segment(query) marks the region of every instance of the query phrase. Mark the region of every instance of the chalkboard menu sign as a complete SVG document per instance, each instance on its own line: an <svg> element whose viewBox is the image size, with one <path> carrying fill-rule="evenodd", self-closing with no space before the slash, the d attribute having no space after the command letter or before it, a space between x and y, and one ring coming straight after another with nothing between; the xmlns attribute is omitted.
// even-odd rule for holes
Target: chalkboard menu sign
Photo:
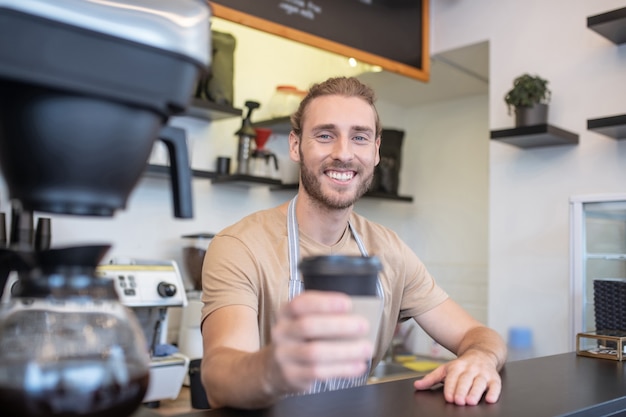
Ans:
<svg viewBox="0 0 626 417"><path fill-rule="evenodd" d="M343 55L374 65L378 65L387 70L424 81L429 79L428 26L428 0L218 0L210 2L214 16Z"/></svg>

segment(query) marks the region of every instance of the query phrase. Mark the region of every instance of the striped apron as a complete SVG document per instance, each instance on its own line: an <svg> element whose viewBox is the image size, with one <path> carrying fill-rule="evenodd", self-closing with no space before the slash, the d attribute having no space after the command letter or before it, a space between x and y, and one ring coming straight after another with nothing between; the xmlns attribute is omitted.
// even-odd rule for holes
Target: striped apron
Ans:
<svg viewBox="0 0 626 417"><path fill-rule="evenodd" d="M289 280L289 299L290 301L304 290L304 285L298 270L298 263L300 259L299 246L299 234L297 221L295 211L296 195L290 202L288 209L287 224L290 275ZM316 380L310 389L300 394L309 394L335 390L365 385L368 378L371 366L371 359L367 371L362 376L347 378L333 378L325 380ZM362 256L369 256L360 237L349 221L348 226L358 246ZM378 279L377 286L377 294L379 298L384 299L384 295L380 281Z"/></svg>

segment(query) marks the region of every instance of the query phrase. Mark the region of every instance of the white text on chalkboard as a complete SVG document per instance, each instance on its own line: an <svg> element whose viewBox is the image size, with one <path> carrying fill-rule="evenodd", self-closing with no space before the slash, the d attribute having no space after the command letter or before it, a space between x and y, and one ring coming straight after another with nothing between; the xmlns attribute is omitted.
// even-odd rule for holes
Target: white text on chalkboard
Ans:
<svg viewBox="0 0 626 417"><path fill-rule="evenodd" d="M323 9L312 1L296 0L286 0L279 3L279 8L283 10L287 15L298 15L302 17L310 20L314 20L317 14L321 14L322 10Z"/></svg>

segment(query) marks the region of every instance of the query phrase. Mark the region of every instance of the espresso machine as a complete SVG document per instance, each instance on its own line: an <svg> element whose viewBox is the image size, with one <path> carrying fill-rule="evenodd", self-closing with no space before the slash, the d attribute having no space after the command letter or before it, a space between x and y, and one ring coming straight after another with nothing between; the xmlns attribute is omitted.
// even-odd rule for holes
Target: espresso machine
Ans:
<svg viewBox="0 0 626 417"><path fill-rule="evenodd" d="M155 140L164 141L169 152L175 217L192 217L191 178L184 130L167 126L168 119L188 107L200 74L210 66L210 8L207 0L0 0L0 173L18 220L32 218L37 213L53 213L62 215L112 217L116 211L125 208L129 196L144 171ZM150 357L140 323L131 309L121 303L114 280L97 276L96 269L111 246L105 242L61 247L35 247L28 224L12 220L10 225L21 228L12 242L0 245L0 293L11 280L10 296L0 307L0 409L3 415L34 417L63 416L130 416L143 401L150 387Z"/></svg>
<svg viewBox="0 0 626 417"><path fill-rule="evenodd" d="M113 260L109 263L98 266L96 273L100 277L112 279L122 304L132 310L139 323L146 341L146 348L150 355L150 383L143 400L145 404L157 406L160 400L177 398L186 376L189 365L189 358L177 351L168 349L172 346L167 344L170 313L171 307L186 307L188 303L181 273L175 261Z"/></svg>

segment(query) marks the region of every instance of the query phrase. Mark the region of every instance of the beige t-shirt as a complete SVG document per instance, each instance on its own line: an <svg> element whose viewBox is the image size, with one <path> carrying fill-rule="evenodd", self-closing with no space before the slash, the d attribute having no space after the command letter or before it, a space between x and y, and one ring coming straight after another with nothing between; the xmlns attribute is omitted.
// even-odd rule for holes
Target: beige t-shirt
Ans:
<svg viewBox="0 0 626 417"><path fill-rule="evenodd" d="M262 347L271 341L271 328L278 310L289 298L289 268L287 226L287 216L277 208L255 212L220 232L212 240L207 251L203 266L202 321L214 310L230 305L246 305L255 310L258 315L260 343ZM383 268L379 275L384 293L384 307L378 343L373 360L373 368L384 355L392 339L398 321L417 316L442 303L448 296L435 282L423 264L408 246L392 231L353 212L349 221L360 236L369 255L379 257ZM347 225L346 230L338 243L332 246L319 244L300 232L300 256L327 255L333 254L362 255Z"/></svg>

